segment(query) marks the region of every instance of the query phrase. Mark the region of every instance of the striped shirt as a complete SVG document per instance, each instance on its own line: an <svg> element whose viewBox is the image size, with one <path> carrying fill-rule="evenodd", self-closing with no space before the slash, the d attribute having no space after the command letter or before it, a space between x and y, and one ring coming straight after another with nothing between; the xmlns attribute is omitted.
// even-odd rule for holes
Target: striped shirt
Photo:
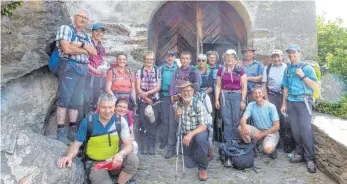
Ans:
<svg viewBox="0 0 347 184"><path fill-rule="evenodd" d="M139 69L136 73L136 79L141 81L141 89L146 92L153 89L157 86L158 81L161 80L161 73L157 67L152 67L151 71L149 73L147 70L143 69ZM150 97L154 100L158 100L159 98L159 92L157 92L155 93L150 95ZM141 73L143 70L143 78L141 79ZM155 78L155 73L157 73L157 78ZM155 71L156 70L158 71Z"/></svg>
<svg viewBox="0 0 347 184"><path fill-rule="evenodd" d="M203 103L199 100L198 100L195 108L197 108L194 111L193 106L193 100L191 100L191 103L187 106L183 106L183 104L182 103L183 113L181 117L182 122L181 133L186 134L191 131L192 131L198 127L200 125L207 124L207 120L206 115L207 113ZM176 110L178 105L178 103L177 101L174 105L174 109Z"/></svg>
<svg viewBox="0 0 347 184"><path fill-rule="evenodd" d="M64 54L60 45L60 40L65 40L69 42L77 41L81 42L82 41L89 45L93 46L88 35L84 32L82 30L82 35L78 35L76 29L76 27L72 24L70 25L63 25L58 29L56 37L56 45L58 48L59 57L69 58L79 63L86 64L90 63L89 62L89 56L86 54L78 54L74 55ZM72 40L73 31L76 32L76 36L74 40ZM70 28L73 27L73 29Z"/></svg>

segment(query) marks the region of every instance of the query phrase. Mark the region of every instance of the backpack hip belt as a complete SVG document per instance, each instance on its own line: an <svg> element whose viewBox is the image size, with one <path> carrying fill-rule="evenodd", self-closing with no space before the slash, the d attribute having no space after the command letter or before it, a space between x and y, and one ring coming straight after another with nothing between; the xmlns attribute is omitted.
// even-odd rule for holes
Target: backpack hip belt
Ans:
<svg viewBox="0 0 347 184"><path fill-rule="evenodd" d="M237 90L230 90L222 89L223 94L224 92L227 93L241 93L242 92L241 89Z"/></svg>

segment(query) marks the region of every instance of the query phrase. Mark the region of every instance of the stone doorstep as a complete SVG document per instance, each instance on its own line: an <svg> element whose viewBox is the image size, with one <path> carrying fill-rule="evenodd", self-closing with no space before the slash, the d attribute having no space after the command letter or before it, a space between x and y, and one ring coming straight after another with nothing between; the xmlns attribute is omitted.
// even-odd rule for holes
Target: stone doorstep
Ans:
<svg viewBox="0 0 347 184"><path fill-rule="evenodd" d="M320 131L324 132L330 137L336 141L347 147L347 120L343 120L333 116L325 114L315 112L314 111L313 116L312 124L317 127Z"/></svg>

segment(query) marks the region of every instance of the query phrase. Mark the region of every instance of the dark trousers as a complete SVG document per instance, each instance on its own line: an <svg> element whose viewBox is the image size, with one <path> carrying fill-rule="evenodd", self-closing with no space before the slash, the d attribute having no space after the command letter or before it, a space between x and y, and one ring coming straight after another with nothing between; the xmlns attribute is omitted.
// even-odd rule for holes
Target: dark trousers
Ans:
<svg viewBox="0 0 347 184"><path fill-rule="evenodd" d="M288 118L291 128L296 147L298 154L303 155L306 161L313 160L315 160L315 153L314 142L311 125L312 117L312 115L310 115L308 110L304 102L295 102L287 101L287 112L289 116ZM311 110L312 109L312 105L310 105Z"/></svg>
<svg viewBox="0 0 347 184"><path fill-rule="evenodd" d="M183 146L183 152L185 160L185 166L188 168L192 168L197 166L199 170L201 169L206 170L208 166L208 160L207 156L208 150L208 133L209 132L205 131L199 134L198 134L194 137L192 139L189 145L190 146ZM184 135L182 135L182 140L184 137Z"/></svg>
<svg viewBox="0 0 347 184"><path fill-rule="evenodd" d="M165 96L161 95L160 100L161 98L160 111L160 120L158 123L158 134L160 143L164 144L164 145L168 144L168 140L173 138L173 140L175 136L173 136L176 132L177 126L171 128L169 125L173 123L174 119L174 110L172 105L170 96ZM169 141L172 142L176 140L174 140ZM172 137L169 136L172 134ZM174 133L169 133L172 132Z"/></svg>
<svg viewBox="0 0 347 184"><path fill-rule="evenodd" d="M139 132L140 136L138 139L138 143L142 146L155 146L156 138L156 131L158 119L158 108L160 108L160 106L158 105L154 106L153 109L155 117L155 120L152 124L144 113L145 109L146 108L148 104L141 101L139 104L139 115L140 117L138 129L139 128L143 129Z"/></svg>
<svg viewBox="0 0 347 184"><path fill-rule="evenodd" d="M87 76L86 89L86 98L85 105L87 105L88 111L94 111L96 108L97 102L99 97L104 90L103 88L104 84L104 78L102 77L98 77L90 75Z"/></svg>
<svg viewBox="0 0 347 184"><path fill-rule="evenodd" d="M269 101L269 102L275 105L280 119L280 132L279 130L280 138L280 142L283 138L285 133L285 123L284 118L280 110L282 105L283 97L283 95L277 94L270 94L268 95Z"/></svg>

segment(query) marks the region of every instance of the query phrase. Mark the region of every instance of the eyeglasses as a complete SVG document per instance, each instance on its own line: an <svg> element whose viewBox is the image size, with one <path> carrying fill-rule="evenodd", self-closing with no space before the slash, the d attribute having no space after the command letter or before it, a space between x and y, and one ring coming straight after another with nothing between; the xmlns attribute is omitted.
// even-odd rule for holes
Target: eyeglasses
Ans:
<svg viewBox="0 0 347 184"><path fill-rule="evenodd" d="M117 105L116 107L118 108L127 109L129 107L121 105Z"/></svg>
<svg viewBox="0 0 347 184"><path fill-rule="evenodd" d="M195 90L181 90L181 93L190 93L194 91Z"/></svg>
<svg viewBox="0 0 347 184"><path fill-rule="evenodd" d="M75 15L80 18L88 21L90 19L88 17L81 15Z"/></svg>
<svg viewBox="0 0 347 184"><path fill-rule="evenodd" d="M196 62L206 62L206 60L199 60Z"/></svg>

